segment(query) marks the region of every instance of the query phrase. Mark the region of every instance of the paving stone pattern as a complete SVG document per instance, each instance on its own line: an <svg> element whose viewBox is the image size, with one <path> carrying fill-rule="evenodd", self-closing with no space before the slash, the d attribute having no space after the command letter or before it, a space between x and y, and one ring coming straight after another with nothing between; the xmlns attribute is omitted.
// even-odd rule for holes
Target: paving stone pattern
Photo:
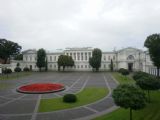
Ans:
<svg viewBox="0 0 160 120"><path fill-rule="evenodd" d="M115 107L115 105L112 98L111 97L111 90L113 90L117 85L116 81L113 80L111 75L109 73L105 73L79 72L57 73L59 72L49 72L45 73L35 73L32 75L22 78L20 78L16 80L6 80L2 82L12 84L11 87L0 91L0 120L72 120L76 119L77 120L84 119L86 118L87 120L93 116L95 117L95 116L100 114L113 107ZM25 94L16 92L16 88L22 85L24 85L32 83L36 83L37 82L47 82L60 83L64 84L67 88L63 91L57 92L56 93L42 94L41 97L43 99L53 98L60 97L68 93L77 93L84 89L86 87L106 87L110 90L109 95L102 99L93 103L87 105L74 108L70 109L56 111L50 112L38 113L36 112L37 108L37 104L40 99L38 94Z"/></svg>

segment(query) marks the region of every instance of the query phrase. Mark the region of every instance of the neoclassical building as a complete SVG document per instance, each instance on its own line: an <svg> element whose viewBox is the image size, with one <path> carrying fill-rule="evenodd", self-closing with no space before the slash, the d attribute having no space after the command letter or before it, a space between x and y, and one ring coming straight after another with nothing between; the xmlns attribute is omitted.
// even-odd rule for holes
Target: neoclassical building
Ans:
<svg viewBox="0 0 160 120"><path fill-rule="evenodd" d="M156 70L154 66L153 67L152 62L148 53L148 52L135 48L130 47L119 50L110 52L102 52L102 56L101 63L100 71L106 71L110 69L111 58L113 60L114 68L114 70L119 70L117 69L123 68L127 69L131 71L138 71L138 70L153 74L156 74ZM92 69L90 65L89 64L89 59L92 55L92 52L93 48L87 47L83 48L66 48L65 50L57 52L51 52L53 53L47 52L48 68L49 70L53 71L57 71L58 69L57 60L58 62L58 57L61 55L67 55L72 57L75 63L75 66L71 68L65 68L72 71L92 71ZM33 49L31 49L23 52L23 61L19 61L22 69L25 67L27 67L32 70L35 71L39 70L38 69L36 65L37 55L37 51ZM16 66L16 62L18 61L12 61L12 66Z"/></svg>

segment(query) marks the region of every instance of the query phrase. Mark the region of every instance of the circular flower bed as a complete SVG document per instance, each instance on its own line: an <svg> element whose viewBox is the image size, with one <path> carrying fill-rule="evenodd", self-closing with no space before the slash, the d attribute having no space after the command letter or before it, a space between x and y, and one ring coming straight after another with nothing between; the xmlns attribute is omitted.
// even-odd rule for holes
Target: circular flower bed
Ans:
<svg viewBox="0 0 160 120"><path fill-rule="evenodd" d="M65 89L65 88L63 84L53 83L55 84L51 83L35 83L33 84L25 85L18 88L17 90L18 92L27 93L48 93L60 91Z"/></svg>

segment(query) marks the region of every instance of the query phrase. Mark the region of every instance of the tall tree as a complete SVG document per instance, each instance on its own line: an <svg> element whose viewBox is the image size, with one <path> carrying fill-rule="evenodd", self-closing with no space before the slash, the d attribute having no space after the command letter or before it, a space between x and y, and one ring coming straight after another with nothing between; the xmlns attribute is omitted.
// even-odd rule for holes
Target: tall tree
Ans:
<svg viewBox="0 0 160 120"><path fill-rule="evenodd" d="M45 71L48 71L48 60L46 58L45 65Z"/></svg>
<svg viewBox="0 0 160 120"><path fill-rule="evenodd" d="M128 109L129 107L130 111L130 120L132 120L132 110L138 110L144 108L146 104L146 99L145 95L141 90L136 87L132 85L125 84L121 84L123 85L119 85L116 89L115 88L112 95L114 100L115 104L126 109Z"/></svg>
<svg viewBox="0 0 160 120"><path fill-rule="evenodd" d="M111 58L110 70L113 71L113 60Z"/></svg>
<svg viewBox="0 0 160 120"><path fill-rule="evenodd" d="M160 75L159 76L160 62L160 34L153 34L149 36L148 36L146 40L145 41L144 46L148 48L151 59L153 62L153 63L157 68L157 77L159 77Z"/></svg>
<svg viewBox="0 0 160 120"><path fill-rule="evenodd" d="M66 66L70 66L70 67L74 66L74 61L71 56L64 55L60 55L58 59L58 69L60 70L61 65L63 67L63 71L64 71Z"/></svg>
<svg viewBox="0 0 160 120"><path fill-rule="evenodd" d="M20 53L22 47L17 44L19 43L15 43L11 41L4 39L0 39L0 58L3 59L5 64L6 64L7 60L10 59L11 54L12 55L16 55Z"/></svg>
<svg viewBox="0 0 160 120"><path fill-rule="evenodd" d="M89 60L89 64L91 65L93 69L96 69L96 71L99 71L100 66L101 68L101 63L102 51L100 49L96 48L92 51L92 56Z"/></svg>
<svg viewBox="0 0 160 120"><path fill-rule="evenodd" d="M15 56L14 59L15 60L23 60L23 54L19 54Z"/></svg>
<svg viewBox="0 0 160 120"><path fill-rule="evenodd" d="M38 50L37 53L37 63L36 64L40 71L41 71L41 68L44 67L45 67L46 63L46 53L44 49L42 48Z"/></svg>
<svg viewBox="0 0 160 120"><path fill-rule="evenodd" d="M148 76L144 76L136 80L136 83L141 89L146 90L147 90L148 94L148 100L150 103L150 90L156 90L160 89L160 81L154 77L152 76L146 75Z"/></svg>

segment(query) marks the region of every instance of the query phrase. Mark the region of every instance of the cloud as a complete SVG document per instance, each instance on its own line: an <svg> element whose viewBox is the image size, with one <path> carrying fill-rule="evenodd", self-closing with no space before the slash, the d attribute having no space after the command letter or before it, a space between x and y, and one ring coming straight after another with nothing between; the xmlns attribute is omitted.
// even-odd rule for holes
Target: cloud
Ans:
<svg viewBox="0 0 160 120"><path fill-rule="evenodd" d="M129 0L125 0L121 1L117 0L33 0L0 0L0 6L2 10L0 12L0 37L8 39L17 42L22 45L23 49L37 48L44 48L48 50L52 50L60 48L73 47L84 47L88 46L101 48L103 50L108 51L113 50L114 46L118 49L125 47L131 46L139 48L143 48L143 44L147 36L154 33L158 33L160 30L159 23L160 25L160 1L158 0Z"/></svg>

